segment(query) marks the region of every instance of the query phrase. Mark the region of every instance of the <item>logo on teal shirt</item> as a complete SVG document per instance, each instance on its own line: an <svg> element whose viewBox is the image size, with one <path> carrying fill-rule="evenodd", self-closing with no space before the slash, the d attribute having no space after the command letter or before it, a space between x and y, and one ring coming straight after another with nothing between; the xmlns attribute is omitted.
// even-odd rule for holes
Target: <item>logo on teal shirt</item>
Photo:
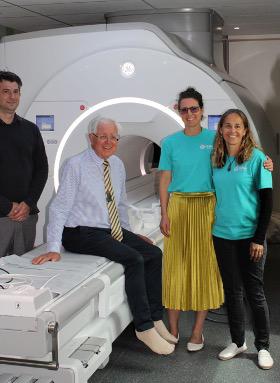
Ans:
<svg viewBox="0 0 280 383"><path fill-rule="evenodd" d="M247 167L246 166L238 165L240 166L236 166L234 169L234 171L241 171L246 172L247 171Z"/></svg>

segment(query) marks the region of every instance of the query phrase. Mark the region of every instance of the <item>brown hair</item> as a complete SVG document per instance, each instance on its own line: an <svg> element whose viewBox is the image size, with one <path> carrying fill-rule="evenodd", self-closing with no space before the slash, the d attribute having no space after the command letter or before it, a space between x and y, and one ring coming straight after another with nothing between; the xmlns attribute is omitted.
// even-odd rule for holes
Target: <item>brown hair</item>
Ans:
<svg viewBox="0 0 280 383"><path fill-rule="evenodd" d="M239 151L235 158L237 164L241 164L247 161L251 158L254 148L262 149L257 145L252 133L248 119L244 112L238 109L229 109L222 115L219 121L215 138L214 143L213 150L211 155L212 163L213 167L221 168L225 165L226 161L226 157L228 154L226 143L220 131L223 125L225 120L229 115L234 114L239 115L242 120L244 127L246 131L241 143Z"/></svg>

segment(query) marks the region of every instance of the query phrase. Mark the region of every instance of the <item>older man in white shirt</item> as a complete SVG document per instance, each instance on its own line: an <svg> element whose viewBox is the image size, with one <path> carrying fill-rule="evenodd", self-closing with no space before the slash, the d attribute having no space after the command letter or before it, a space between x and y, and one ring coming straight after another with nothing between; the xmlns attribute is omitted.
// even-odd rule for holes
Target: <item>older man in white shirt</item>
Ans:
<svg viewBox="0 0 280 383"><path fill-rule="evenodd" d="M69 160L64 169L58 192L50 207L48 230L48 252L33 259L33 264L41 264L47 261L59 261L61 244L70 252L102 256L123 265L125 269L125 287L129 305L133 316L137 338L142 341L155 353L167 355L173 352L177 339L168 332L162 320L163 311L161 296L161 274L162 254L160 249L152 244L148 238L132 233L129 225L126 201L125 182L125 170L122 161L114 155L118 144L120 125L113 120L101 117L96 119L92 122L89 137L91 148Z"/></svg>

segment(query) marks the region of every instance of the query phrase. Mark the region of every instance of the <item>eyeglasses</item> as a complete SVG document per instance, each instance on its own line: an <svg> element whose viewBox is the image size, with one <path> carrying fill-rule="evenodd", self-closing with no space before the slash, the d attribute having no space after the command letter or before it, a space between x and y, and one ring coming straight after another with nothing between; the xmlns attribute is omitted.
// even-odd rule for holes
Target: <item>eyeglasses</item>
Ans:
<svg viewBox="0 0 280 383"><path fill-rule="evenodd" d="M94 135L96 137L97 137L98 140L102 141L111 140L113 142L117 142L120 138L120 136L119 135L115 136L98 135L97 135L93 133L91 134Z"/></svg>
<svg viewBox="0 0 280 383"><path fill-rule="evenodd" d="M185 115L188 113L189 110L191 113L197 113L199 111L200 107L198 106L192 106L188 108L186 107L180 108L179 110L180 114Z"/></svg>

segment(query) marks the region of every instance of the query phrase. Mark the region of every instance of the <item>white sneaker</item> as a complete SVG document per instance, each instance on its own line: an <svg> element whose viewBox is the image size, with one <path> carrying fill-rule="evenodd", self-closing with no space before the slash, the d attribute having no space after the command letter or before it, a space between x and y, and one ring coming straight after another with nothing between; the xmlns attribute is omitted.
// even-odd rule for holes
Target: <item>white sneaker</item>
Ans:
<svg viewBox="0 0 280 383"><path fill-rule="evenodd" d="M219 354L219 359L224 360L228 360L234 358L236 355L241 353L247 350L246 341L245 341L243 345L244 346L239 347L234 343L232 343Z"/></svg>
<svg viewBox="0 0 280 383"><path fill-rule="evenodd" d="M273 359L268 351L264 349L263 349L258 352L258 363L260 368L265 369L269 369L273 366L274 362Z"/></svg>

